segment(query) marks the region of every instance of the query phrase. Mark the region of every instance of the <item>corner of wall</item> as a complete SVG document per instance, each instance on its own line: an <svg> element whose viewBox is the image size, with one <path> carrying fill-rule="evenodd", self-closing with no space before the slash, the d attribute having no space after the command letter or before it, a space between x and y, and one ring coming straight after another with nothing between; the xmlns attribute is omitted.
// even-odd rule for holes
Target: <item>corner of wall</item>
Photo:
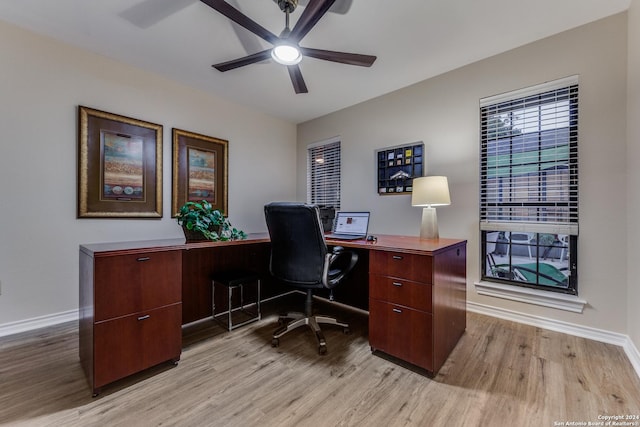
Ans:
<svg viewBox="0 0 640 427"><path fill-rule="evenodd" d="M637 190L640 183L640 125L637 120L640 110L640 59L640 0L631 0L628 12L627 67L627 185L627 197L628 201L627 224L628 235L627 254L627 321L629 337L634 346L636 356L640 347L640 313L637 309L640 304L640 284L637 278L637 272L635 265L640 257L640 225L637 220L640 216L640 195ZM640 356L637 356L636 362L640 367ZM636 370L640 369L637 365Z"/></svg>

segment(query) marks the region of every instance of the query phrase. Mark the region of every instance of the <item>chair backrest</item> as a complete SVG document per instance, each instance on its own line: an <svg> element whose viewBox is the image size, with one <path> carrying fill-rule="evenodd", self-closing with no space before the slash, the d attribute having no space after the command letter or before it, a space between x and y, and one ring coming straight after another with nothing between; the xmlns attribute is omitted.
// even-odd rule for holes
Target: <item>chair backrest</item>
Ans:
<svg viewBox="0 0 640 427"><path fill-rule="evenodd" d="M319 215L319 210L317 206L293 202L273 202L265 206L265 217L271 241L270 273L276 278L295 286L302 287L323 287L322 282L325 261L328 251Z"/></svg>

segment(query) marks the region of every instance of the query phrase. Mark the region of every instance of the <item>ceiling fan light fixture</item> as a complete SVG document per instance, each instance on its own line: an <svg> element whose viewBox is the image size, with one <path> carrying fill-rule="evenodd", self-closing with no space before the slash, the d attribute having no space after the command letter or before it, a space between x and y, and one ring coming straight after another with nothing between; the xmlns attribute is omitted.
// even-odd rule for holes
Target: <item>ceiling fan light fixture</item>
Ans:
<svg viewBox="0 0 640 427"><path fill-rule="evenodd" d="M281 44L274 47L271 51L271 55L274 60L279 63L283 65L294 65L299 64L302 58L302 55L300 51L297 47L290 44Z"/></svg>

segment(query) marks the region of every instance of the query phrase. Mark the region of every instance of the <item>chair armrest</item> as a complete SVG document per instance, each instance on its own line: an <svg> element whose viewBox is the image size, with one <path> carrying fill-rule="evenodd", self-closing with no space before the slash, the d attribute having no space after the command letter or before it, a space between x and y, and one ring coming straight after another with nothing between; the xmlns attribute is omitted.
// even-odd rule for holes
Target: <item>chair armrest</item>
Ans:
<svg viewBox="0 0 640 427"><path fill-rule="evenodd" d="M333 288L353 269L358 259L358 254L353 251L346 251L343 247L337 246L333 248L332 253L328 253L325 260L325 265L323 275L323 285L328 288Z"/></svg>

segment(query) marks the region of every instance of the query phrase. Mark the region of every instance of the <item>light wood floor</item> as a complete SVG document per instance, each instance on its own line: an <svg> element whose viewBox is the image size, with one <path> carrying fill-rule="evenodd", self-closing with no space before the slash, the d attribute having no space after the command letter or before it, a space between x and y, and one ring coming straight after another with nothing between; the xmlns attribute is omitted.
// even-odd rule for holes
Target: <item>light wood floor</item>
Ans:
<svg viewBox="0 0 640 427"><path fill-rule="evenodd" d="M328 345L328 356L318 356L311 331L301 330L283 337L279 348L273 349L269 344L276 320L273 307L264 307L265 319L229 333L207 321L185 329L182 359L176 367L164 365L104 388L100 396L92 398L78 360L78 332L76 322L0 339L0 424L22 426L314 426L554 426L567 421L596 422L604 415L640 415L640 382L621 348L480 315L469 313L467 331L438 375L432 379L371 353L367 341L367 316L361 313L319 303L320 312L340 315L351 323L352 335L344 335L339 328L324 327Z"/></svg>

